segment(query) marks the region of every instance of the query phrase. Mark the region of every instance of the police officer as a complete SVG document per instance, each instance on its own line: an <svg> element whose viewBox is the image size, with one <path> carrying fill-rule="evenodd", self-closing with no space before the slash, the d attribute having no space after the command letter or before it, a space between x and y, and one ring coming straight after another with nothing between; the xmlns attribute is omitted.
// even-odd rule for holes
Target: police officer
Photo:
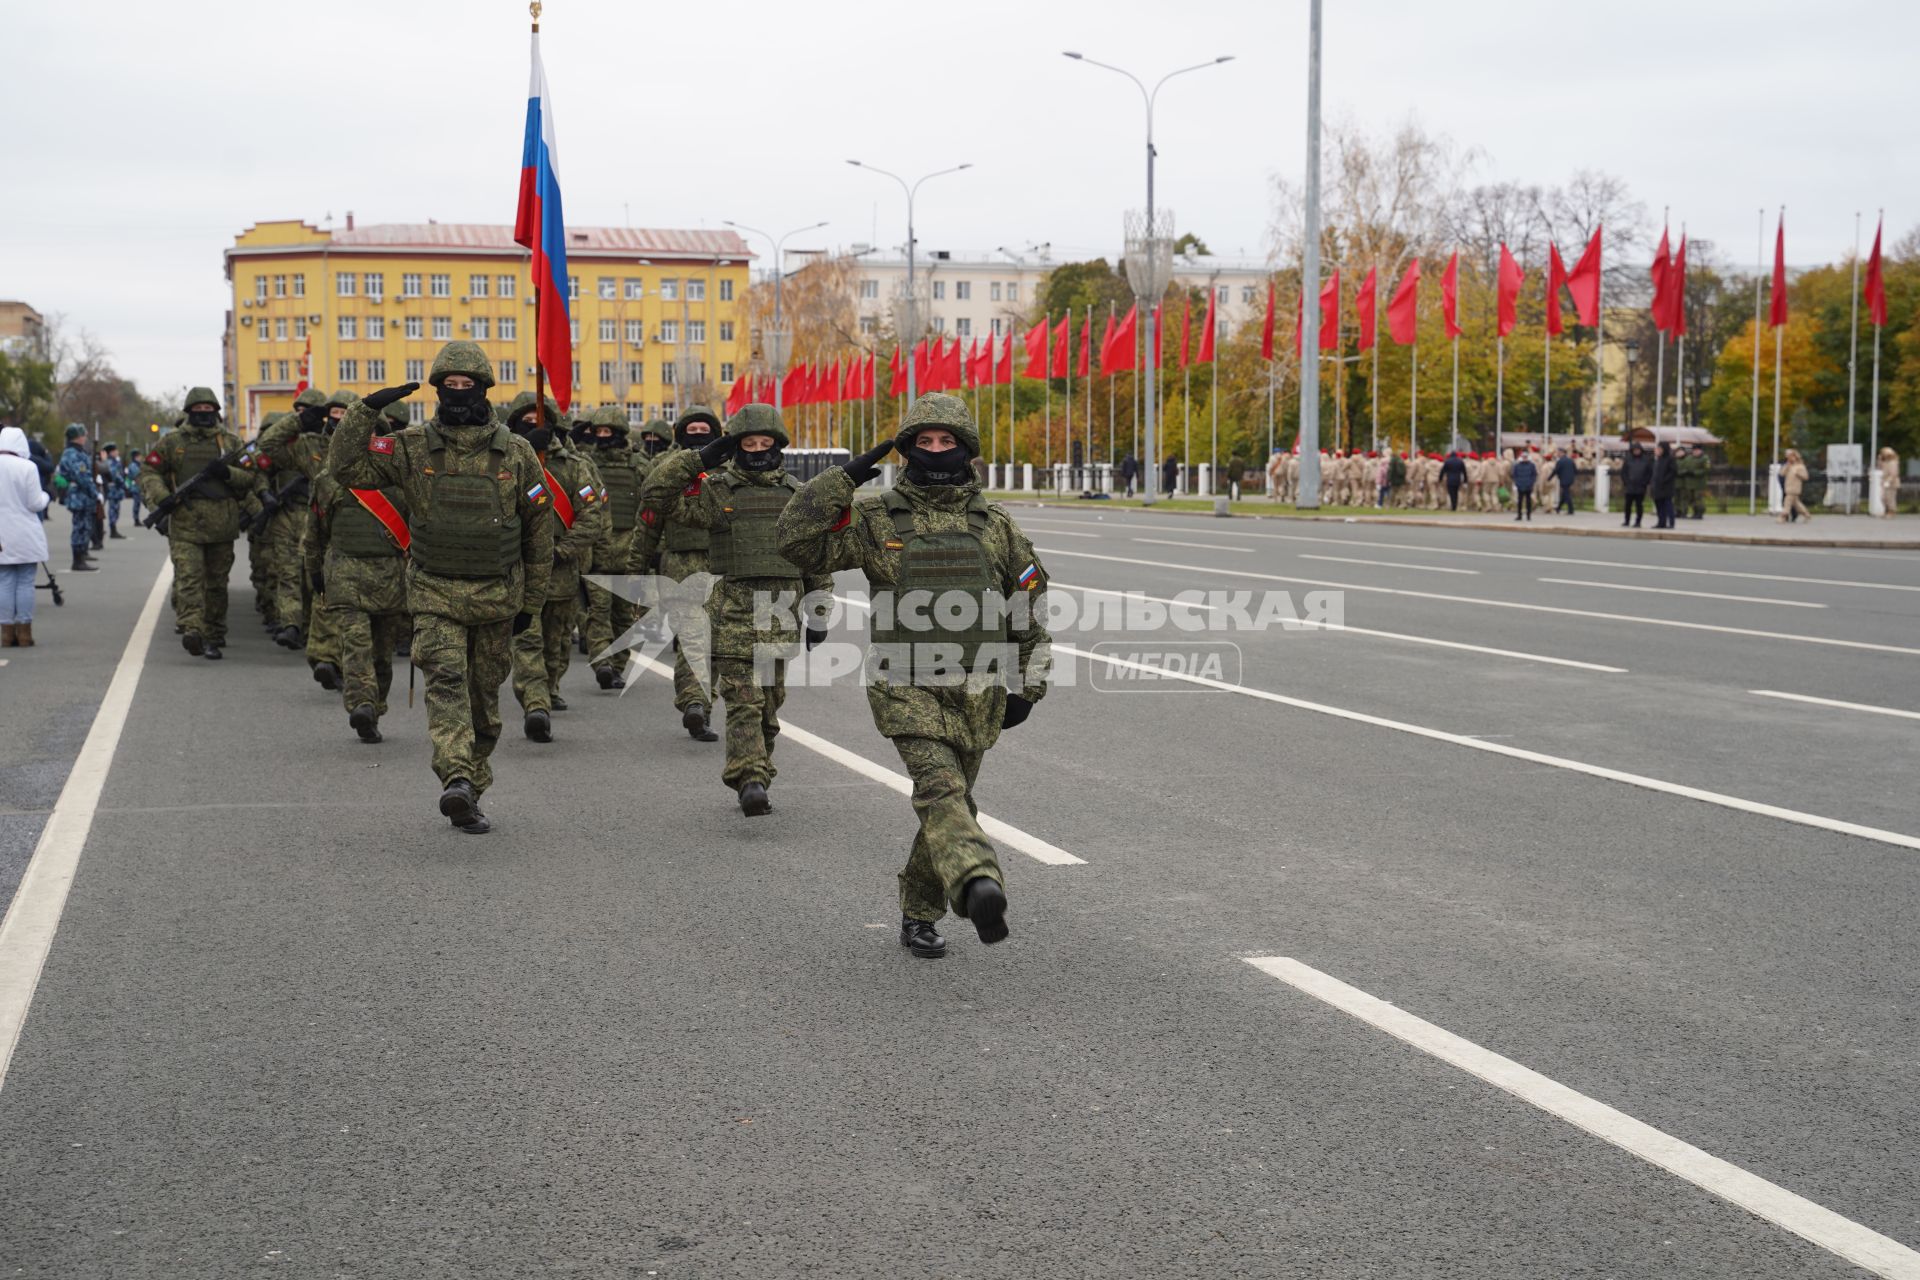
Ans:
<svg viewBox="0 0 1920 1280"><path fill-rule="evenodd" d="M1003 729L1021 724L1047 689L1050 639L1044 625L1045 573L1027 538L1004 510L985 501L970 464L979 451L979 434L962 399L934 392L914 401L895 439L813 478L788 505L777 523L784 557L810 575L859 568L875 594L875 650L870 659L868 697L878 730L892 741L913 781L912 802L921 825L900 880L901 944L922 958L942 957L946 943L933 927L949 908L973 923L983 943L1006 938L1004 879L994 849L977 822L972 789L985 755ZM879 459L897 448L907 461L892 490L855 500L856 486L877 474ZM938 607L955 594L977 602L973 609L935 607L915 613L905 606L919 592L931 592ZM952 659L957 652L966 675L958 680Z"/></svg>
<svg viewBox="0 0 1920 1280"><path fill-rule="evenodd" d="M553 555L552 499L538 458L529 444L495 422L485 394L495 384L492 368L481 348L470 341L454 341L437 353L428 376L439 400L432 420L388 436L376 436L380 410L418 390L418 383L382 389L351 406L331 442L327 465L336 482L351 489L399 489L407 502L411 539L407 586L414 627L413 659L426 676L426 705L435 772L442 785L439 810L459 830L478 835L491 828L478 803L492 780L490 757L500 735L499 688L511 669L511 636L528 628L545 600Z"/></svg>
<svg viewBox="0 0 1920 1280"><path fill-rule="evenodd" d="M187 392L184 424L164 434L148 456L139 480L153 522L158 507L179 491L182 495L160 526L167 537L174 574L173 601L183 646L189 654L219 660L226 637L228 581L245 501L248 512L258 477L233 465L244 449L238 437L220 428L220 403L212 390L201 385Z"/></svg>
<svg viewBox="0 0 1920 1280"><path fill-rule="evenodd" d="M659 456L654 470L642 486L641 530L636 548L636 560L651 565L661 578L677 584L708 571L709 532L672 518L669 511L679 490L662 482L666 462L673 456L671 450ZM667 591L663 608L676 634L674 673L674 708L682 712L682 725L698 742L718 741L718 736L709 726L710 691L709 674L705 669L696 674L678 637L705 627L704 618L695 616L694 610L704 610L704 596L690 585L679 592ZM694 409L682 414L673 426L674 449L696 451L713 442L722 428L718 417L706 409Z"/></svg>

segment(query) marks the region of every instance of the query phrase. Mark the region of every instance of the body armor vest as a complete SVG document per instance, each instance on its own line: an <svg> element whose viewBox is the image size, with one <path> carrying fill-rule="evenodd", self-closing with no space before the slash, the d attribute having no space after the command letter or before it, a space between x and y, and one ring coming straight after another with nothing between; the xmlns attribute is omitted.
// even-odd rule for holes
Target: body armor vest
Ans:
<svg viewBox="0 0 1920 1280"><path fill-rule="evenodd" d="M800 485L789 476L782 475L780 485L764 486L735 482L723 476L709 476L708 483L714 486L726 516L723 524L711 532L709 571L726 578L800 578L801 570L781 554L776 528L777 520Z"/></svg>
<svg viewBox="0 0 1920 1280"><path fill-rule="evenodd" d="M431 424L426 431L429 466L434 472L429 485L425 511L411 519L413 561L423 570L438 576L454 578L492 578L506 575L521 559L521 523L514 498L502 492L502 482L496 478L496 469L507 454L511 434L503 427L496 428L481 471L451 474L444 470L447 455L444 438Z"/></svg>
<svg viewBox="0 0 1920 1280"><path fill-rule="evenodd" d="M368 559L397 557L402 553L378 518L368 511L350 491L342 491L343 500L336 510L331 523L329 541L332 548L345 556ZM406 512L404 498L399 488L386 488L379 491L404 518Z"/></svg>
<svg viewBox="0 0 1920 1280"><path fill-rule="evenodd" d="M209 464L224 456L228 450L223 448L220 434L216 432L205 435L181 433L181 452L175 467L175 485L185 483ZM186 501L209 500L233 500L234 494L225 481L210 479L198 486L187 497Z"/></svg>
<svg viewBox="0 0 1920 1280"><path fill-rule="evenodd" d="M873 640L879 645L961 645L963 667L973 671L982 645L1000 645L1009 639L998 581L983 539L990 522L985 498L975 494L966 508L967 529L942 532L916 532L911 503L894 490L881 494L901 547L899 576L893 591L893 616L874 629ZM974 601L964 621L943 619L939 603L946 593L963 593ZM923 627L907 625L902 616L910 611L928 624ZM900 678L908 674L895 667L892 674Z"/></svg>
<svg viewBox="0 0 1920 1280"><path fill-rule="evenodd" d="M640 492L642 473L625 449L606 449L598 451L597 463L599 472L606 489L611 528L617 533L636 528L640 507Z"/></svg>

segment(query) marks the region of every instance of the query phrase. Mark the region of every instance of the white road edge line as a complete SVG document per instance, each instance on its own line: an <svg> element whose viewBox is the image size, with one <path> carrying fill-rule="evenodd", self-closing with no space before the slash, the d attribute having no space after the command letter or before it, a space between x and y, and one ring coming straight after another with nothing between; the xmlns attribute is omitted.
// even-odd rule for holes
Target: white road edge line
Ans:
<svg viewBox="0 0 1920 1280"><path fill-rule="evenodd" d="M1245 957L1247 963L1278 980L1364 1022L1503 1091L1877 1275L1902 1280L1920 1278L1920 1253L1898 1242L1543 1075L1290 957Z"/></svg>
<svg viewBox="0 0 1920 1280"><path fill-rule="evenodd" d="M811 733L783 718L780 725L782 736L870 779L879 782L901 795L912 796L912 781L907 776L881 766L828 740ZM1085 860L1019 828L981 812L976 818L983 831L995 841L1048 865L1085 865ZM671 680L674 668L634 651L633 660L655 674Z"/></svg>
<svg viewBox="0 0 1920 1280"><path fill-rule="evenodd" d="M1789 692L1755 689L1748 692L1753 695L1794 701L1867 713L1920 720L1920 712L1878 706L1847 701L1829 699Z"/></svg>
<svg viewBox="0 0 1920 1280"><path fill-rule="evenodd" d="M1251 548L1226 546L1214 544L1175 540L1133 537L1132 542L1175 546L1250 554Z"/></svg>
<svg viewBox="0 0 1920 1280"><path fill-rule="evenodd" d="M1179 680L1350 721L1380 727L1509 758L1552 767L1734 810L1913 850L1920 851L1920 837L1795 810L1650 777L1338 707L1084 650L1055 640L1052 652L1064 653L1113 666L1148 673L1162 679Z"/></svg>
<svg viewBox="0 0 1920 1280"><path fill-rule="evenodd" d="M92 724L45 825L0 927L0 1087L4 1087L7 1072L64 910L144 664L173 573L170 560L160 570L132 630Z"/></svg>
<svg viewBox="0 0 1920 1280"><path fill-rule="evenodd" d="M1481 571L1477 570L1443 566L1409 564L1396 562L1387 562L1349 557L1318 555L1302 553L1297 558L1304 560L1323 561L1405 569L1427 572L1435 572L1478 576Z"/></svg>
<svg viewBox="0 0 1920 1280"><path fill-rule="evenodd" d="M1774 606L1826 609L1828 605L1820 603L1664 588L1635 584L1612 583L1594 580L1577 580L1543 576L1538 581L1552 584L1669 595L1693 598L1759 604Z"/></svg>

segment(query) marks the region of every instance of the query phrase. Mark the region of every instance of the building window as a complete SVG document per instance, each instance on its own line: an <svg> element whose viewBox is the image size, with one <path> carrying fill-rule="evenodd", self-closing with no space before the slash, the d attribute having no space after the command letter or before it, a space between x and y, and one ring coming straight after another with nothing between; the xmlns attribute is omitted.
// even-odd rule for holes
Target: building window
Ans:
<svg viewBox="0 0 1920 1280"><path fill-rule="evenodd" d="M517 320L514 316L499 317L498 328L498 338L502 341L517 341Z"/></svg>
<svg viewBox="0 0 1920 1280"><path fill-rule="evenodd" d="M723 278L719 283L719 300L729 302L734 300L733 281L729 278Z"/></svg>
<svg viewBox="0 0 1920 1280"><path fill-rule="evenodd" d="M287 297L287 275L281 274L273 277L275 297Z"/></svg>
<svg viewBox="0 0 1920 1280"><path fill-rule="evenodd" d="M627 300L640 300L644 293L643 278L628 277L623 280L624 296Z"/></svg>
<svg viewBox="0 0 1920 1280"><path fill-rule="evenodd" d="M706 342L706 325L704 320L688 320L687 325L687 339L689 343L701 344Z"/></svg>
<svg viewBox="0 0 1920 1280"><path fill-rule="evenodd" d="M384 275L380 273L367 273L364 278L364 286L365 296L376 301L381 301L384 297Z"/></svg>
<svg viewBox="0 0 1920 1280"><path fill-rule="evenodd" d="M945 335L946 330L946 321L945 317L934 317L933 323L937 333Z"/></svg>
<svg viewBox="0 0 1920 1280"><path fill-rule="evenodd" d="M644 363L640 361L629 361L626 365L626 382L631 385L638 385L644 383Z"/></svg>
<svg viewBox="0 0 1920 1280"><path fill-rule="evenodd" d="M297 316L293 318L292 336L293 340L302 340L307 337L308 321L304 316Z"/></svg>
<svg viewBox="0 0 1920 1280"><path fill-rule="evenodd" d="M616 300L618 295L618 283L615 277L606 276L597 278L597 296L602 300Z"/></svg>
<svg viewBox="0 0 1920 1280"><path fill-rule="evenodd" d="M268 296L268 278L265 274L255 278L255 299L265 300Z"/></svg>
<svg viewBox="0 0 1920 1280"><path fill-rule="evenodd" d="M662 279L659 286L660 297L664 300L671 301L678 299L678 280L670 279Z"/></svg>
<svg viewBox="0 0 1920 1280"><path fill-rule="evenodd" d="M629 426L639 426L645 422L644 412L645 405L635 403L624 406Z"/></svg>
<svg viewBox="0 0 1920 1280"><path fill-rule="evenodd" d="M485 298L489 296L490 278L487 274L479 273L470 273L468 289L470 298Z"/></svg>
<svg viewBox="0 0 1920 1280"><path fill-rule="evenodd" d="M489 317L477 316L471 320L471 331L474 341L491 341L491 321Z"/></svg>
<svg viewBox="0 0 1920 1280"><path fill-rule="evenodd" d="M349 297L356 295L358 278L356 273L346 272L338 272L336 276L336 287L338 296Z"/></svg>
<svg viewBox="0 0 1920 1280"><path fill-rule="evenodd" d="M450 340L452 336L452 322L450 316L436 316L431 318L431 332L434 340Z"/></svg>
<svg viewBox="0 0 1920 1280"><path fill-rule="evenodd" d="M932 286L932 298L935 300L944 300L946 296L945 280L935 280Z"/></svg>
<svg viewBox="0 0 1920 1280"><path fill-rule="evenodd" d="M1020 289L1018 282L1008 282L1006 289L1006 301L1011 302L1018 302Z"/></svg>
<svg viewBox="0 0 1920 1280"><path fill-rule="evenodd" d="M338 337L342 340L353 340L358 337L356 317L343 315L337 318Z"/></svg>
<svg viewBox="0 0 1920 1280"><path fill-rule="evenodd" d="M991 320L991 334L998 337L1002 332L1003 323L1001 318L996 317Z"/></svg>
<svg viewBox="0 0 1920 1280"><path fill-rule="evenodd" d="M1224 342L1227 338L1227 322L1223 319L1216 318L1216 342Z"/></svg>
<svg viewBox="0 0 1920 1280"><path fill-rule="evenodd" d="M1217 303L1222 306L1227 305L1229 301L1229 297L1230 287L1222 285L1217 287L1216 295Z"/></svg>
<svg viewBox="0 0 1920 1280"><path fill-rule="evenodd" d="M266 382L270 380L271 360L261 360L258 362L259 372L259 381Z"/></svg>
<svg viewBox="0 0 1920 1280"><path fill-rule="evenodd" d="M677 321L667 320L660 323L658 333L658 341L662 343L671 344L679 342L679 325Z"/></svg>
<svg viewBox="0 0 1920 1280"><path fill-rule="evenodd" d="M735 341L735 334L734 321L721 321L718 326L719 332L719 341L723 343L731 343Z"/></svg>
<svg viewBox="0 0 1920 1280"><path fill-rule="evenodd" d="M859 331L864 335L871 335L877 331L876 318L870 315L859 317Z"/></svg>
<svg viewBox="0 0 1920 1280"><path fill-rule="evenodd" d="M409 423L415 425L426 422L426 404L420 401L409 401L407 404Z"/></svg>
<svg viewBox="0 0 1920 1280"><path fill-rule="evenodd" d="M497 297L504 299L510 299L516 297L516 278L512 275L500 275L496 277Z"/></svg>
<svg viewBox="0 0 1920 1280"><path fill-rule="evenodd" d="M518 381L518 374L517 361L512 359L501 360L498 368L500 380L507 383L513 383Z"/></svg>
<svg viewBox="0 0 1920 1280"><path fill-rule="evenodd" d="M642 321L636 320L626 320L625 325L625 340L627 344L637 346L642 345L644 341L644 325Z"/></svg>
<svg viewBox="0 0 1920 1280"><path fill-rule="evenodd" d="M571 379L572 385L577 386L581 384L580 365L578 360L571 361Z"/></svg>
<svg viewBox="0 0 1920 1280"><path fill-rule="evenodd" d="M340 359L338 363L338 381L342 383L351 383L359 381L357 361L352 359Z"/></svg>
<svg viewBox="0 0 1920 1280"><path fill-rule="evenodd" d="M580 340L580 319L576 316L570 316L569 321L570 343L577 346Z"/></svg>
<svg viewBox="0 0 1920 1280"><path fill-rule="evenodd" d="M598 379L603 384L611 384L614 379L614 361L601 361L598 365Z"/></svg>
<svg viewBox="0 0 1920 1280"><path fill-rule="evenodd" d="M368 340L381 341L385 338L384 327L384 317L373 316L366 319L365 333Z"/></svg>
<svg viewBox="0 0 1920 1280"><path fill-rule="evenodd" d="M956 300L965 301L970 299L970 282L966 281L958 281L955 285L955 296Z"/></svg>
<svg viewBox="0 0 1920 1280"><path fill-rule="evenodd" d="M967 337L971 336L970 318L964 317L956 318L955 325L957 335L961 337Z"/></svg>
<svg viewBox="0 0 1920 1280"><path fill-rule="evenodd" d="M421 296L421 274L408 272L402 274L401 296L407 298L417 298Z"/></svg>
<svg viewBox="0 0 1920 1280"><path fill-rule="evenodd" d="M617 341L618 326L616 321L611 318L601 318L598 323L598 340L603 343L612 343Z"/></svg>
<svg viewBox="0 0 1920 1280"><path fill-rule="evenodd" d="M276 318L274 322L274 336L275 340L286 340L288 331L287 328L287 320L284 318Z"/></svg>
<svg viewBox="0 0 1920 1280"><path fill-rule="evenodd" d="M289 380L289 362L286 360L276 360L277 381L284 383Z"/></svg>
<svg viewBox="0 0 1920 1280"><path fill-rule="evenodd" d="M449 273L434 273L429 275L429 289L431 297L442 298L451 297L451 278Z"/></svg>
<svg viewBox="0 0 1920 1280"><path fill-rule="evenodd" d="M423 318L418 316L408 316L403 319L404 337L409 340L418 340L423 338Z"/></svg>
<svg viewBox="0 0 1920 1280"><path fill-rule="evenodd" d="M998 302L1002 300L1002 286L1000 282L996 281L990 283L989 294L989 300L993 302Z"/></svg>
<svg viewBox="0 0 1920 1280"><path fill-rule="evenodd" d="M686 283L686 299L690 301L704 301L706 297L705 279L691 278Z"/></svg>
<svg viewBox="0 0 1920 1280"><path fill-rule="evenodd" d="M580 295L579 290L579 278L570 274L567 281L567 288L569 300L578 300Z"/></svg>
<svg viewBox="0 0 1920 1280"><path fill-rule="evenodd" d="M731 362L722 362L720 366L720 382L730 384L735 381L735 365Z"/></svg>
<svg viewBox="0 0 1920 1280"><path fill-rule="evenodd" d="M876 300L879 296L879 284L877 280L868 279L860 282L860 297L864 300Z"/></svg>
<svg viewBox="0 0 1920 1280"><path fill-rule="evenodd" d="M675 367L672 361L661 363L661 381L663 385L671 386L675 384Z"/></svg>
<svg viewBox="0 0 1920 1280"><path fill-rule="evenodd" d="M292 296L298 298L305 298L305 277L303 272L291 276L292 288Z"/></svg>
<svg viewBox="0 0 1920 1280"><path fill-rule="evenodd" d="M1241 290L1241 303L1244 305L1249 305L1253 303L1255 296L1255 288L1251 286L1243 286Z"/></svg>
<svg viewBox="0 0 1920 1280"><path fill-rule="evenodd" d="M378 384L384 384L386 377L385 359L376 358L367 360L367 375L368 381Z"/></svg>
<svg viewBox="0 0 1920 1280"><path fill-rule="evenodd" d="M410 358L405 361L405 380L413 382L424 382L426 377L426 363L424 359L418 358Z"/></svg>

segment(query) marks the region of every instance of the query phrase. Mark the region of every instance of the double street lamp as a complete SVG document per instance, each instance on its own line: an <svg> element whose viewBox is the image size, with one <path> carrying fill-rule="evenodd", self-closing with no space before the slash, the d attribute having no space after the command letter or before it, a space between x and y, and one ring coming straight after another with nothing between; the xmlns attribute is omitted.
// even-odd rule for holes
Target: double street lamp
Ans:
<svg viewBox="0 0 1920 1280"><path fill-rule="evenodd" d="M723 220L723 225L764 237L774 245L776 297L773 329L768 335L768 359L774 370L774 392L776 409L782 408L784 372L790 355L790 334L783 326L783 286L784 278L783 253L785 241L793 235L822 228L828 225L826 220L793 229L777 237L768 232L729 220Z"/></svg>
<svg viewBox="0 0 1920 1280"><path fill-rule="evenodd" d="M916 286L916 243L914 231L914 203L919 187L930 179L972 168L971 162L926 174L911 183L897 174L851 158L847 163L891 179L900 185L907 198L907 306L908 323L904 328L915 331L896 334L901 340L909 342L917 339L921 321ZM917 377L911 359L905 361L907 380L907 398L910 403L917 395Z"/></svg>

